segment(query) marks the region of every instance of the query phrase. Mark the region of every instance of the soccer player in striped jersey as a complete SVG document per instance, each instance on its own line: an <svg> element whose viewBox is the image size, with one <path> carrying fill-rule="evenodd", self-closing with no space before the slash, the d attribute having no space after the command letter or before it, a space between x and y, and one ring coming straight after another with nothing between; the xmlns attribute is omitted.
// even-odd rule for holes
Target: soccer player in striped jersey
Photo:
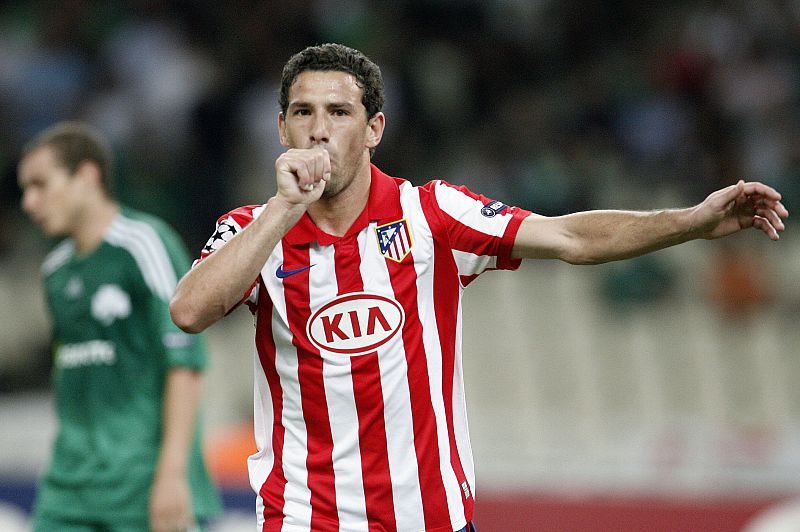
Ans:
<svg viewBox="0 0 800 532"><path fill-rule="evenodd" d="M111 193L112 154L100 135L82 123L64 122L45 130L24 149L18 172L23 208L48 236L66 237L47 257L42 267L45 290L53 328L53 380L59 427L50 464L40 484L35 505L33 527L35 531L184 531L218 513L220 498L206 470L201 452L198 418L202 371L208 359L203 337L184 334L170 319L168 306L178 278L189 268L189 257L177 234L165 222L117 203Z"/></svg>
<svg viewBox="0 0 800 532"><path fill-rule="evenodd" d="M694 208L650 212L593 211L552 218L539 216L439 180L421 186L387 175L371 163L371 154L380 143L386 120L382 112L383 88L379 67L358 51L336 44L309 47L292 57L283 69L278 126L285 152L275 162L278 192L264 204L240 207L218 218L216 230L190 272L180 281L171 305L172 317L184 331L200 332L243 302L254 312L256 323L255 434L258 452L249 458L250 482L257 494L258 531L455 531L470 529L475 497L475 478L467 425L461 354L461 304L463 291L477 275L491 269L516 269L523 258L558 259L572 263L596 263L627 258L696 238L714 238L754 226L776 240L786 212L776 191L760 183L738 183L714 193Z"/></svg>

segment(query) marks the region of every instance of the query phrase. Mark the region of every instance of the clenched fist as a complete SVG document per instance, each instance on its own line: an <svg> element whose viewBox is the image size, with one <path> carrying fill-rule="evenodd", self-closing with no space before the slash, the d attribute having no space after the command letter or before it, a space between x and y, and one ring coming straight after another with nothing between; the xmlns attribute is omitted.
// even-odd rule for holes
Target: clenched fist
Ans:
<svg viewBox="0 0 800 532"><path fill-rule="evenodd" d="M277 194L290 204L311 204L320 198L331 175L331 165L329 153L322 147L316 146L308 149L290 149L278 157L275 164L278 190Z"/></svg>

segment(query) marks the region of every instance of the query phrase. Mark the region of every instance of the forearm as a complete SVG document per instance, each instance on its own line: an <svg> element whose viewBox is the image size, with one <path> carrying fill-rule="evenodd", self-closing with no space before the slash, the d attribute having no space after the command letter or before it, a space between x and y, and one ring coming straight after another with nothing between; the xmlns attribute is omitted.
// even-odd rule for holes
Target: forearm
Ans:
<svg viewBox="0 0 800 532"><path fill-rule="evenodd" d="M153 532L169 532L189 529L194 522L188 470L201 394L201 373L189 368L174 368L169 370L166 377L162 409L162 437L148 504L150 528Z"/></svg>
<svg viewBox="0 0 800 532"><path fill-rule="evenodd" d="M189 368L173 368L167 373L162 410L162 436L156 472L156 476L173 475L185 476L193 439L198 408L200 403L202 378L199 372Z"/></svg>
<svg viewBox="0 0 800 532"><path fill-rule="evenodd" d="M234 305L238 303L257 277L268 257L280 240L305 212L305 206L291 206L273 198L268 203L265 211L224 246L209 256L190 271L179 282L170 305L170 311L173 321L186 332L200 332L223 317Z"/></svg>
<svg viewBox="0 0 800 532"><path fill-rule="evenodd" d="M627 259L685 242L696 237L691 221L691 209L676 209L645 212L627 211L596 211L566 215L568 232L572 234L573 242L571 254L564 259L571 263L592 264Z"/></svg>
<svg viewBox="0 0 800 532"><path fill-rule="evenodd" d="M547 218L532 216L523 222L516 240L513 253L515 257L536 258L556 258L572 264L595 264L630 258L685 242L700 236L692 224L693 208L644 212L603 210L581 212L558 217Z"/></svg>

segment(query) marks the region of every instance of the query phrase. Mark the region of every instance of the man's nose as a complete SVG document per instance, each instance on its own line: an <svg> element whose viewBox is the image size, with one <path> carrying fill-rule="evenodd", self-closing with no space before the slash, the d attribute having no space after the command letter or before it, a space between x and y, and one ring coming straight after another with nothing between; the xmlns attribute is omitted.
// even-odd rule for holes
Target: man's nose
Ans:
<svg viewBox="0 0 800 532"><path fill-rule="evenodd" d="M329 142L329 125L327 116L321 113L315 117L311 132L311 140L315 143L325 143Z"/></svg>
<svg viewBox="0 0 800 532"><path fill-rule="evenodd" d="M28 190L22 192L21 205L23 211L29 214L33 212L35 202L36 202L35 194Z"/></svg>

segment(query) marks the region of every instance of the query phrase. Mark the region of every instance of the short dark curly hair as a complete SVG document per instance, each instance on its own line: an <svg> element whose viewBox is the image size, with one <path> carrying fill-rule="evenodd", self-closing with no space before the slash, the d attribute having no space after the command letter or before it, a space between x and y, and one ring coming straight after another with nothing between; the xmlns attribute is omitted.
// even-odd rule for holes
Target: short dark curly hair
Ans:
<svg viewBox="0 0 800 532"><path fill-rule="evenodd" d="M283 67L279 100L281 111L285 114L289 104L289 90L299 74L305 71L339 71L348 73L354 76L359 87L363 89L362 102L366 109L368 120L381 111L385 100L383 79L379 67L365 55L359 51L337 43L327 43L315 46L310 46L292 56Z"/></svg>

